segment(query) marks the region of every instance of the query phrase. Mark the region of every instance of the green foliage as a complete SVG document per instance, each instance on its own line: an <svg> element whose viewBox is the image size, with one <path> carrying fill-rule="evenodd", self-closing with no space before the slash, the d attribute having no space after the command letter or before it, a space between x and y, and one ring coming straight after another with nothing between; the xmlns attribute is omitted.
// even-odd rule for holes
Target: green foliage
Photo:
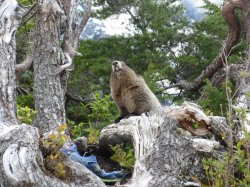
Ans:
<svg viewBox="0 0 250 187"><path fill-rule="evenodd" d="M22 26L17 30L16 37L16 44L17 42L16 50L17 54L16 58L17 60L17 64L22 63L24 60L27 54L31 51L31 47L32 47L30 44L31 38L30 34L35 27L35 18L31 18L26 24Z"/></svg>
<svg viewBox="0 0 250 187"><path fill-rule="evenodd" d="M205 8L206 15L201 21L195 22L190 26L192 29L187 35L184 40L184 45L181 46L178 57L174 60L176 64L175 68L177 73L182 77L187 80L191 82L200 75L201 71L205 69L217 56L222 45L227 35L228 31L228 26L225 21L221 12L221 8L207 0L205 0L205 5L202 7ZM228 60L230 64L231 63L235 63L239 61L244 59L244 54L241 53L246 47L246 42L244 38L233 50ZM199 92L186 93L184 92L183 96L195 100L199 97ZM215 107L218 115L218 105Z"/></svg>
<svg viewBox="0 0 250 187"><path fill-rule="evenodd" d="M55 151L55 152L59 151L59 150L68 140L68 138L66 134L65 133L66 128L67 130L67 125L65 124L61 125L57 128L57 129L55 133L51 133L48 137L48 139L45 139L43 142L43 146L46 148L51 148L54 150L51 152Z"/></svg>
<svg viewBox="0 0 250 187"><path fill-rule="evenodd" d="M248 168L248 162L246 152L246 150L244 150L243 146L246 142L246 140L242 140L237 143L235 153L234 151L233 157L231 161L231 170L234 171L233 176L231 176L230 181L230 186L234 187L243 186L248 186L246 185L250 183L250 171ZM209 181L209 186L220 187L225 186L225 179L227 174L228 158L228 153L224 153L224 159L218 160L213 159L211 158L205 159L202 161L204 170L205 170L207 177ZM250 136L248 135L247 139L250 140Z"/></svg>
<svg viewBox="0 0 250 187"><path fill-rule="evenodd" d="M226 37L228 27L227 29L227 27L224 19L221 13L221 8L217 5L213 3L212 3L208 0L203 0L205 4L202 8L204 8L207 16L199 23L196 25L199 30L203 31L212 36L215 36L222 39ZM210 24L210 27L209 25L207 25L205 24ZM211 27L211 25L212 25L214 26Z"/></svg>
<svg viewBox="0 0 250 187"><path fill-rule="evenodd" d="M117 162L122 166L128 168L133 168L135 160L134 153L134 151L132 147L128 145L126 146L125 146L122 144L117 144L119 145L111 146L110 146L114 153L111 158L113 160Z"/></svg>
<svg viewBox="0 0 250 187"><path fill-rule="evenodd" d="M33 120L35 119L37 111L36 113L36 111L32 109L27 106L23 107L19 105L17 105L17 116L20 122L21 123L30 124L28 125L32 124Z"/></svg>
<svg viewBox="0 0 250 187"><path fill-rule="evenodd" d="M244 108L236 108L234 109L237 114L237 118L242 121L245 121L247 118L247 110Z"/></svg>
<svg viewBox="0 0 250 187"><path fill-rule="evenodd" d="M17 0L18 3L23 5L27 5L25 6L33 4L35 1L36 0Z"/></svg>
<svg viewBox="0 0 250 187"><path fill-rule="evenodd" d="M114 103L115 102L111 101L110 95L105 95L103 98L99 92L95 92L93 95L93 101L88 104L82 104L81 106L84 110L88 107L90 111L89 112L84 114L84 121L77 124L74 122L68 119L68 123L70 127L73 138L74 139L80 136L88 136L89 141L90 143L95 142L96 142L99 136L100 132L101 129L107 125L111 123L117 118L118 114L117 108Z"/></svg>
<svg viewBox="0 0 250 187"><path fill-rule="evenodd" d="M190 27L191 27L191 31L185 36L184 43L181 47L179 54L175 60L176 66L176 72L180 75L185 79L191 82L200 74L202 70L206 68L207 65L213 61L217 55L221 46L222 41L225 39L227 33L228 27L225 22L222 16L220 8L216 5L209 2L210 1L205 1L205 6L202 8L206 8L207 16L202 19L201 21L193 23ZM193 99L197 99L197 93L192 93L187 96ZM195 98L190 96L195 95Z"/></svg>
<svg viewBox="0 0 250 187"><path fill-rule="evenodd" d="M16 33L16 63L19 64L23 62L26 58L28 56L26 55L31 53L32 46L31 43L33 43L31 34L33 30L35 27L35 14L31 19L30 14L22 18L22 24L18 29ZM33 72L31 69L26 71L20 75L17 76L18 80L18 86L23 88L27 91L32 94L31 92L33 85ZM21 6L26 8L26 10L30 7L34 5L36 2L36 0L18 0L18 2ZM23 94L21 89L18 90ZM26 105L30 107L32 106L30 105ZM26 91L25 94L27 94Z"/></svg>
<svg viewBox="0 0 250 187"><path fill-rule="evenodd" d="M226 95L226 83L222 84L222 86L218 87L213 86L208 80L206 80L205 91L205 98L202 99L199 103L202 107L204 110L208 110L214 114L215 115L222 115L222 117L225 113L226 115L228 103ZM228 83L229 88L234 86L230 83Z"/></svg>
<svg viewBox="0 0 250 187"><path fill-rule="evenodd" d="M21 95L17 97L17 104L21 106L21 107L25 107L28 106L30 108L34 109L34 99L33 95L29 94L27 95Z"/></svg>
<svg viewBox="0 0 250 187"><path fill-rule="evenodd" d="M68 119L67 120L67 124L69 127L72 138L73 139L75 139L79 137L83 136L84 127L85 129L86 127L86 125L88 124L86 124L82 122L81 122L78 124L75 123L75 122Z"/></svg>
<svg viewBox="0 0 250 187"><path fill-rule="evenodd" d="M89 103L88 105L89 105L91 109L91 112L88 116L89 119L92 124L95 123L95 125L99 125L100 121L105 126L110 123L114 121L114 114L116 113L117 109L112 100L111 102L111 98L110 95L105 95L103 98L99 92L95 92L97 93L94 93L94 102Z"/></svg>
<svg viewBox="0 0 250 187"><path fill-rule="evenodd" d="M98 139L100 134L100 130L92 127L91 125L89 128L84 129L84 131L88 133L88 142L91 143L97 143L98 141Z"/></svg>
<svg viewBox="0 0 250 187"><path fill-rule="evenodd" d="M65 133L66 128L67 130L67 126L68 125L64 124L57 128L56 132L50 134L47 139L43 139L42 142L42 146L43 154L45 158L45 168L60 179L67 179L70 177L70 173L68 172L68 168L65 164L64 162L66 158L65 156L60 150L65 143L68 142L68 137Z"/></svg>
<svg viewBox="0 0 250 187"><path fill-rule="evenodd" d="M67 121L70 128L71 136L72 134L72 139L75 139L82 136L87 136L88 138L88 142L91 143L97 143L100 133L100 128L95 128L90 124L88 124L81 122L78 124L77 125L74 121L68 120Z"/></svg>

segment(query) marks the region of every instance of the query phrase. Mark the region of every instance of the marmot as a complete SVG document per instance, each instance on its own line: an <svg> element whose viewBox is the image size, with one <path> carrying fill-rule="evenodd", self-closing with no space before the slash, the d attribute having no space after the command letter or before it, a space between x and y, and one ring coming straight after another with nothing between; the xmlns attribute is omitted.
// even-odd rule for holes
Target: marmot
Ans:
<svg viewBox="0 0 250 187"><path fill-rule="evenodd" d="M143 78L139 76L130 68L123 62L119 61L112 61L112 70L110 80L111 96L117 105L121 114L121 116L115 121L117 122L124 117L128 117L132 115L140 115L145 112L148 112L157 108L161 106L160 102L149 88Z"/></svg>

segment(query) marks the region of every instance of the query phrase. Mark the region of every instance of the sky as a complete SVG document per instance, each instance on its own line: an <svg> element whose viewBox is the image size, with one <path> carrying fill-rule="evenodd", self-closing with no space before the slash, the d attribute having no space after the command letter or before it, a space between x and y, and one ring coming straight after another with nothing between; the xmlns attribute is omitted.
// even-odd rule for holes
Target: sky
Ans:
<svg viewBox="0 0 250 187"><path fill-rule="evenodd" d="M202 0L182 0L183 3L186 8L186 14L193 19L197 21L202 19L204 16L204 9L200 8L201 7L205 4L204 3ZM224 0L211 0L209 1L218 5L222 5L223 1Z"/></svg>
<svg viewBox="0 0 250 187"><path fill-rule="evenodd" d="M112 16L105 20L98 20L94 18L90 18L98 25L103 25L103 31L109 35L126 35L133 34L135 30L131 24L130 25L129 20L130 16L127 14L121 14L118 16L116 15ZM204 9L201 8L204 4L202 0L181 0L183 3L186 9L186 15L190 17L192 19L196 21L197 21L201 20L204 16ZM224 0L210 0L210 1L219 5L222 5L223 1Z"/></svg>
<svg viewBox="0 0 250 187"><path fill-rule="evenodd" d="M106 32L110 34L110 35L125 34L133 34L134 29L132 27L129 22L129 15L123 14L122 13L119 17L117 16L113 16L103 21L107 29ZM204 9L200 8L205 3L201 0L182 0L183 3L186 8L186 12L187 16L188 16L196 21L197 21L201 20L204 16ZM210 2L220 5L222 5L223 1L224 0L210 0Z"/></svg>

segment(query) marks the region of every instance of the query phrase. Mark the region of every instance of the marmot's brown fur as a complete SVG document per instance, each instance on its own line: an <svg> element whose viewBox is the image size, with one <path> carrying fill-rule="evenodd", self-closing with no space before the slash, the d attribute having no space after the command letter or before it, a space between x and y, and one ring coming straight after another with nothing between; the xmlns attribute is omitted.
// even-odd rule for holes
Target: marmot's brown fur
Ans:
<svg viewBox="0 0 250 187"><path fill-rule="evenodd" d="M154 110L161 106L160 102L149 88L142 77L137 75L136 73L123 62L119 61L112 61L112 71L110 80L111 94L113 99L117 105L120 111L121 115L117 120L118 121L124 117L128 117L132 115L140 115L145 112L150 112L148 111Z"/></svg>

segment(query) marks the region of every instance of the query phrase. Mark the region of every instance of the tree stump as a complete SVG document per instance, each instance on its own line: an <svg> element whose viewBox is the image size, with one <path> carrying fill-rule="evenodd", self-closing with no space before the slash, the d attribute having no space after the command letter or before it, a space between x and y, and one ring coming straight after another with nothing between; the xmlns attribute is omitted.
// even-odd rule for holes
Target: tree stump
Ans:
<svg viewBox="0 0 250 187"><path fill-rule="evenodd" d="M99 142L100 142L100 150L108 150L109 145L119 144L125 142L132 142L134 148L136 161L132 178L125 186L135 187L166 186L181 186L200 185L200 181L206 183L207 181L202 163L202 159L211 157L216 158L222 157L223 153L227 150L219 142L195 136L179 134L178 129L181 125L176 115L170 115L174 111L191 107L197 112L201 109L187 103L182 106L165 109L161 108L156 112L152 112L147 115L135 116L122 120L117 124L111 124L102 130ZM211 120L204 114L204 118L209 121Z"/></svg>

